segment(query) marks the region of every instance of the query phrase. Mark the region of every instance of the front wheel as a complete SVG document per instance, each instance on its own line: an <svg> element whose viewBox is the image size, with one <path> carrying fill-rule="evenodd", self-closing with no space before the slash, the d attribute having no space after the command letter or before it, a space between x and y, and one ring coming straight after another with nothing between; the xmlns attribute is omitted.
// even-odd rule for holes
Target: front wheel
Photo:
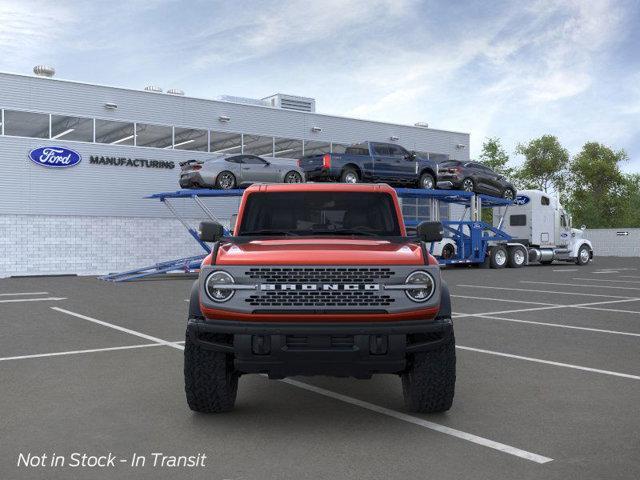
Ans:
<svg viewBox="0 0 640 480"><path fill-rule="evenodd" d="M434 189L435 187L435 181L434 176L429 173L423 173L420 178L419 183L421 189Z"/></svg>
<svg viewBox="0 0 640 480"><path fill-rule="evenodd" d="M590 260L591 255L590 254L590 250L587 245L582 245L579 250L576 259L576 264L579 265L586 265Z"/></svg>
<svg viewBox="0 0 640 480"><path fill-rule="evenodd" d="M285 175L284 179L284 183L301 183L302 181L302 176L296 171L290 171Z"/></svg>
<svg viewBox="0 0 640 480"><path fill-rule="evenodd" d="M450 409L452 405L455 391L456 371L455 340L453 332L441 345L434 349L409 355L407 368L401 376L405 406L410 412L429 413L443 412Z"/></svg>
<svg viewBox="0 0 640 480"><path fill-rule="evenodd" d="M470 178L465 178L462 183L462 189L463 191L472 192L475 190L475 185L472 179Z"/></svg>
<svg viewBox="0 0 640 480"><path fill-rule="evenodd" d="M233 369L233 357L228 354L202 348L195 343L187 330L184 354L184 375L186 399L191 410L204 413L216 413L227 412L233 409L236 399L239 374Z"/></svg>

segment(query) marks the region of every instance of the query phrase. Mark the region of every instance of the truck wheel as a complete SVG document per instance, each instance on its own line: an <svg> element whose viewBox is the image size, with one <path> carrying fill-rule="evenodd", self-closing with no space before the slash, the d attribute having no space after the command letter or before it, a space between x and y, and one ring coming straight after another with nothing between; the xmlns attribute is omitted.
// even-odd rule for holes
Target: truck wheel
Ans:
<svg viewBox="0 0 640 480"><path fill-rule="evenodd" d="M218 413L233 410L236 398L239 374L233 369L233 357L227 354L205 349L195 344L187 331L184 354L184 368L185 390L187 402L191 410L204 413Z"/></svg>
<svg viewBox="0 0 640 480"><path fill-rule="evenodd" d="M410 355L408 359L408 367L401 377L402 381L404 400L406 409L412 412L427 413L443 412L451 408L454 397L456 374L455 338L452 331L450 338L446 342L435 349Z"/></svg>
<svg viewBox="0 0 640 480"><path fill-rule="evenodd" d="M420 178L419 183L420 188L423 189L434 189L435 187L435 181L434 176L429 173L423 173Z"/></svg>
<svg viewBox="0 0 640 480"><path fill-rule="evenodd" d="M341 176L341 182L343 183L347 183L354 184L359 182L359 178L358 174L354 169L350 168L345 168L342 173Z"/></svg>
<svg viewBox="0 0 640 480"><path fill-rule="evenodd" d="M526 262L526 257L527 255L523 248L519 247L510 247L508 250L508 266L511 268L519 268L524 266Z"/></svg>
<svg viewBox="0 0 640 480"><path fill-rule="evenodd" d="M581 265L586 265L590 260L590 251L587 245L582 245L579 250L576 259L576 264Z"/></svg>
<svg viewBox="0 0 640 480"><path fill-rule="evenodd" d="M502 196L503 198L509 200L514 200L515 196L515 194L514 190L510 188L507 188L503 191Z"/></svg>
<svg viewBox="0 0 640 480"><path fill-rule="evenodd" d="M498 245L491 248L490 259L490 267L496 269L504 268L507 264L508 260L508 256L507 251L504 246Z"/></svg>

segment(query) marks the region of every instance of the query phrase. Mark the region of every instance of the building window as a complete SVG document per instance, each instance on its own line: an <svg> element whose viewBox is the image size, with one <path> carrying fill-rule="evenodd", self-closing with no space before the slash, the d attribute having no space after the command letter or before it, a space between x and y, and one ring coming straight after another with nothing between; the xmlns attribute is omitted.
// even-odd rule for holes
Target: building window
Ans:
<svg viewBox="0 0 640 480"><path fill-rule="evenodd" d="M171 148L173 140L173 131L172 127L149 124L144 124L138 123L136 126L136 146L163 148Z"/></svg>
<svg viewBox="0 0 640 480"><path fill-rule="evenodd" d="M299 140L282 138L275 138L274 141L275 146L274 153L273 157L286 158L290 158L297 159L303 157L303 141Z"/></svg>
<svg viewBox="0 0 640 480"><path fill-rule="evenodd" d="M98 143L125 145L134 145L134 123L95 119L95 141Z"/></svg>
<svg viewBox="0 0 640 480"><path fill-rule="evenodd" d="M204 130L191 129L176 127L174 135L174 149L199 151L206 152L208 151L208 132Z"/></svg>
<svg viewBox="0 0 640 480"><path fill-rule="evenodd" d="M90 118L84 118L68 116L52 115L51 118L51 139L57 139L87 142L93 142L93 127L94 121Z"/></svg>
<svg viewBox="0 0 640 480"><path fill-rule="evenodd" d="M273 137L270 137L244 134L243 137L243 153L255 155L273 157Z"/></svg>
<svg viewBox="0 0 640 480"><path fill-rule="evenodd" d="M331 145L329 142L313 141L304 141L304 156L313 155L321 155L325 153L331 153Z"/></svg>
<svg viewBox="0 0 640 480"><path fill-rule="evenodd" d="M337 143L332 143L331 146L331 153L342 154L344 154L346 149L349 145L345 144Z"/></svg>
<svg viewBox="0 0 640 480"><path fill-rule="evenodd" d="M242 135L240 134L224 132L220 132L210 131L210 153L231 154L237 154L242 153Z"/></svg>
<svg viewBox="0 0 640 480"><path fill-rule="evenodd" d="M43 114L8 110L4 110L4 131L5 135L49 139L49 126L50 116L47 114Z"/></svg>

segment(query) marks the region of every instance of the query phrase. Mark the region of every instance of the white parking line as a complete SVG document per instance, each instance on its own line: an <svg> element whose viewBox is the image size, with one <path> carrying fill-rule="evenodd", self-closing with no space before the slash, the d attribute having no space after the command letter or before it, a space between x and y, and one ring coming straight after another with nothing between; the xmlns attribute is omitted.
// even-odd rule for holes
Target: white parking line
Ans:
<svg viewBox="0 0 640 480"><path fill-rule="evenodd" d="M519 323L536 325L553 327L570 329L601 333L614 334L626 336L640 337L640 333L627 332L593 328L553 323L507 318L490 315L474 315L473 318L480 318ZM467 315L459 315L454 318L464 317Z"/></svg>
<svg viewBox="0 0 640 480"><path fill-rule="evenodd" d="M544 293L565 295L582 296L604 297L608 298L629 299L638 299L633 297L610 295L589 293L573 292L565 292L545 290L525 289L506 287L487 286L459 284L455 286L468 288L491 289L499 290L518 291L530 293L532 292L537 293Z"/></svg>
<svg viewBox="0 0 640 480"><path fill-rule="evenodd" d="M496 450L540 464L551 462L553 459L520 449L482 437L429 421L354 398L292 379L283 379L281 382L350 404L406 422L423 427L458 438L489 448Z"/></svg>
<svg viewBox="0 0 640 480"><path fill-rule="evenodd" d="M451 294L450 296L452 297L469 299L484 300L488 300L504 302L513 303L523 304L542 305L549 306L553 305L554 306L558 304L540 302L524 301L508 299L498 298L490 298L474 296Z"/></svg>
<svg viewBox="0 0 640 480"><path fill-rule="evenodd" d="M551 271L558 272L570 272L579 271L579 269L554 269Z"/></svg>
<svg viewBox="0 0 640 480"><path fill-rule="evenodd" d="M609 282L614 283L638 284L640 284L640 281L622 280L616 280L600 278L590 278L572 277L572 280L587 281Z"/></svg>
<svg viewBox="0 0 640 480"><path fill-rule="evenodd" d="M52 309L59 312L101 325L120 331L134 335L154 342L180 350L184 350L184 346L171 342L130 329L106 322L61 308L55 307L49 307Z"/></svg>
<svg viewBox="0 0 640 480"><path fill-rule="evenodd" d="M428 421L350 397L291 379L283 379L282 382L354 405L424 427L490 448L538 463L546 463L552 461L553 459L539 455L468 433ZM184 346L139 332L67 310L56 307L49 307L53 310L79 318L143 338L153 341L155 344L168 346L184 351Z"/></svg>
<svg viewBox="0 0 640 480"><path fill-rule="evenodd" d="M14 299L6 299L0 300L0 303L15 303L26 302L49 301L58 301L65 300L68 298L62 297L43 297L41 298L32 298L24 299L26 298Z"/></svg>
<svg viewBox="0 0 640 480"><path fill-rule="evenodd" d="M640 380L640 376L618 372L598 369L576 365L559 362L511 354L464 346L456 345L457 349L465 350L515 359L556 366L590 372L631 379L636 380Z"/></svg>
<svg viewBox="0 0 640 480"><path fill-rule="evenodd" d="M614 303L622 303L639 301L640 298L629 298L629 299L605 301L565 305L554 305L543 307L528 308L497 311L478 313L472 313L470 314L458 312L456 315L457 317L466 316L470 317L488 315L496 315L510 313L528 312L546 310L566 308L580 308L618 312L622 312L639 313L634 311L610 309L611 308L599 308L594 305L604 305ZM493 299L487 298L487 300L499 300L497 299Z"/></svg>
<svg viewBox="0 0 640 480"><path fill-rule="evenodd" d="M22 292L18 293L0 293L0 296L15 296L34 295L47 295L50 293L48 292Z"/></svg>
<svg viewBox="0 0 640 480"><path fill-rule="evenodd" d="M567 286L576 287L599 288L609 289L624 290L640 290L640 287L628 287L605 285L577 284L569 283L550 282L536 281L530 281L522 280L518 283L533 284L552 285Z"/></svg>
<svg viewBox="0 0 640 480"><path fill-rule="evenodd" d="M163 346L165 344L157 343L151 343L147 344L143 344L123 346L91 349L68 351L25 355L0 358L0 361L18 360L39 358L60 356L81 354L112 351L135 349L141 348ZM177 341L176 344L184 343L184 341Z"/></svg>
<svg viewBox="0 0 640 480"><path fill-rule="evenodd" d="M124 350L141 348L163 346L159 343L151 343L149 344L145 344L124 346L92 349L58 352L39 354L25 355L9 357L0 358L0 361L20 360L38 358L71 355L90 353L112 351Z"/></svg>

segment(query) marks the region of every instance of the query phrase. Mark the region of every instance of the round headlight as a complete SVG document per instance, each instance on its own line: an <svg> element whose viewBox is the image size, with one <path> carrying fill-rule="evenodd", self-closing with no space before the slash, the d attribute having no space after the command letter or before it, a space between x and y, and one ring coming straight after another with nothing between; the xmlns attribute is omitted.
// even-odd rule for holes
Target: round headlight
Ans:
<svg viewBox="0 0 640 480"><path fill-rule="evenodd" d="M232 297L235 291L232 289L225 289L224 286L235 283L235 282L232 276L226 272L222 271L215 271L208 276L205 285L205 289L208 296L215 302L226 302Z"/></svg>
<svg viewBox="0 0 640 480"><path fill-rule="evenodd" d="M410 288L405 290L406 294L411 301L418 302L424 302L430 299L435 290L435 283L433 277L428 273L424 271L415 271L408 276L405 281L406 284L416 284L416 289Z"/></svg>

